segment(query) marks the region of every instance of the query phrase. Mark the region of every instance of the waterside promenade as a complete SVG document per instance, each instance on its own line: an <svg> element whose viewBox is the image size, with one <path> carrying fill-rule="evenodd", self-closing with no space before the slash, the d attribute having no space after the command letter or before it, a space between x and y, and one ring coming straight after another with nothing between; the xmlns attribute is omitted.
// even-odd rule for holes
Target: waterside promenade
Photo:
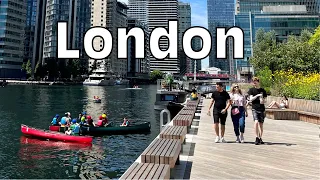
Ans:
<svg viewBox="0 0 320 180"><path fill-rule="evenodd" d="M148 163L143 166L137 166L135 171L132 171L132 165L120 179L145 179L140 175L149 168L155 171L147 172L147 175L154 174L159 175L157 179L197 179L258 179L262 178L273 179L291 179L295 178L304 179L320 179L320 155L319 126L315 124L299 121L266 119L264 125L264 133L263 138L265 145L254 145L255 138L251 110L248 110L249 115L246 119L245 144L235 143L235 136L229 111L226 126L225 138L228 143L214 143L215 135L212 126L212 116L207 116L207 112L211 99L203 99L198 106L194 117L192 114L193 119L191 127L185 137L185 142L182 146L182 151L179 156L180 163L173 167L163 166L161 170L148 167L155 163ZM141 163L141 157L139 157L135 163ZM174 126L172 120L168 126ZM171 169L169 175L167 173L169 168ZM156 139L161 137L159 135Z"/></svg>

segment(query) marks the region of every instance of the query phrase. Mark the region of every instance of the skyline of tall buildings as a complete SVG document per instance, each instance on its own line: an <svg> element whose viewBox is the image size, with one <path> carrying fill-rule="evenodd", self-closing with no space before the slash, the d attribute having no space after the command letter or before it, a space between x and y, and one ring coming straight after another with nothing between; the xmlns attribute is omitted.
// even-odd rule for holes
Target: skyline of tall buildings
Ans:
<svg viewBox="0 0 320 180"><path fill-rule="evenodd" d="M129 0L127 5L116 0L23 0L18 2L14 0L1 0L0 6L0 77L7 77L20 78L22 73L21 66L23 62L31 61L33 69L38 63L42 64L60 62L65 65L67 61L57 59L57 21L68 21L68 49L80 49L80 62L84 73L93 63L85 53L83 41L85 32L92 26L101 26L109 29L113 35L113 50L109 57L99 61L103 62L97 69L111 74L124 77L128 74L129 64L135 63L135 71L145 73L154 70L158 70L182 75L187 72L193 72L194 61L187 58L182 50L182 35L191 25L191 5L183 1L173 0ZM320 24L320 0L236 0L207 0L208 28L212 35L212 49L209 59L209 67L216 67L226 71L233 72L233 68L238 68L231 62L236 62L237 66L249 67L248 61L252 54L252 44L255 40L255 33L260 27L267 31L276 30L278 40L284 40L291 34L298 35L307 27L312 30ZM151 56L149 46L149 41L146 41L146 59L137 59L130 57L123 59L117 59L117 27L129 27L128 20L132 21L131 26L143 27L146 37L149 38L151 31L158 27L168 27L168 20L178 20L178 58L172 59L157 59ZM231 56L227 56L227 59L216 59L215 27L231 27L235 25L240 26L244 31L244 46L245 58L241 60L233 60ZM103 43L101 39L95 37L94 44L95 49L102 49ZM160 38L160 49L165 50L168 46L167 38ZM194 38L192 43L193 47L202 43ZM129 50L133 50L134 42L131 37ZM197 70L202 61L197 61ZM290 7L290 10L285 9Z"/></svg>

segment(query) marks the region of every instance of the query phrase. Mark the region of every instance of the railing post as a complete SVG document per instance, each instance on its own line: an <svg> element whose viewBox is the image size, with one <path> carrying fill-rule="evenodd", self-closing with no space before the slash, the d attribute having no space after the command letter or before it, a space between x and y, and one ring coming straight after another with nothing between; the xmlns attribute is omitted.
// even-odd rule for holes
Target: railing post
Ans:
<svg viewBox="0 0 320 180"><path fill-rule="evenodd" d="M171 114L169 110L167 109L163 109L160 113L160 132L162 129L162 127L168 124L171 120ZM163 122L163 114L166 113L167 115L167 123L164 125Z"/></svg>

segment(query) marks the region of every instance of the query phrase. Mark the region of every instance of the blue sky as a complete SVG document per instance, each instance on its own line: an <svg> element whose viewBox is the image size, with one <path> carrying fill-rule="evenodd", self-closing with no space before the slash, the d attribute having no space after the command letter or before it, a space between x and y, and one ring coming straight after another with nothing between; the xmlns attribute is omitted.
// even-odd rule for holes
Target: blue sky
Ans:
<svg viewBox="0 0 320 180"><path fill-rule="evenodd" d="M192 26L201 26L206 28L208 27L207 24L207 0L179 0L182 2L190 3L191 7L191 12L192 12L191 16ZM209 66L209 61L207 57L206 59L202 60L202 68L210 67ZM127 0L118 0L126 3L129 1Z"/></svg>

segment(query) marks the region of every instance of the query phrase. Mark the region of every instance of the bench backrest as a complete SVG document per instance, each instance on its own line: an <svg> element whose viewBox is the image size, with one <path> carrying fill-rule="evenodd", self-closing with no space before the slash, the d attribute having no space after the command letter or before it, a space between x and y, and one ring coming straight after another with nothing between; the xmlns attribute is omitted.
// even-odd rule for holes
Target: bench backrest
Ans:
<svg viewBox="0 0 320 180"><path fill-rule="evenodd" d="M311 112L312 113L316 113L320 114L320 101L309 100L299 99L292 98L288 98L288 102L289 108L290 109L301 111ZM279 103L281 99L281 97L269 96L267 98L266 104L265 104L266 106L270 104L273 101L275 101Z"/></svg>

